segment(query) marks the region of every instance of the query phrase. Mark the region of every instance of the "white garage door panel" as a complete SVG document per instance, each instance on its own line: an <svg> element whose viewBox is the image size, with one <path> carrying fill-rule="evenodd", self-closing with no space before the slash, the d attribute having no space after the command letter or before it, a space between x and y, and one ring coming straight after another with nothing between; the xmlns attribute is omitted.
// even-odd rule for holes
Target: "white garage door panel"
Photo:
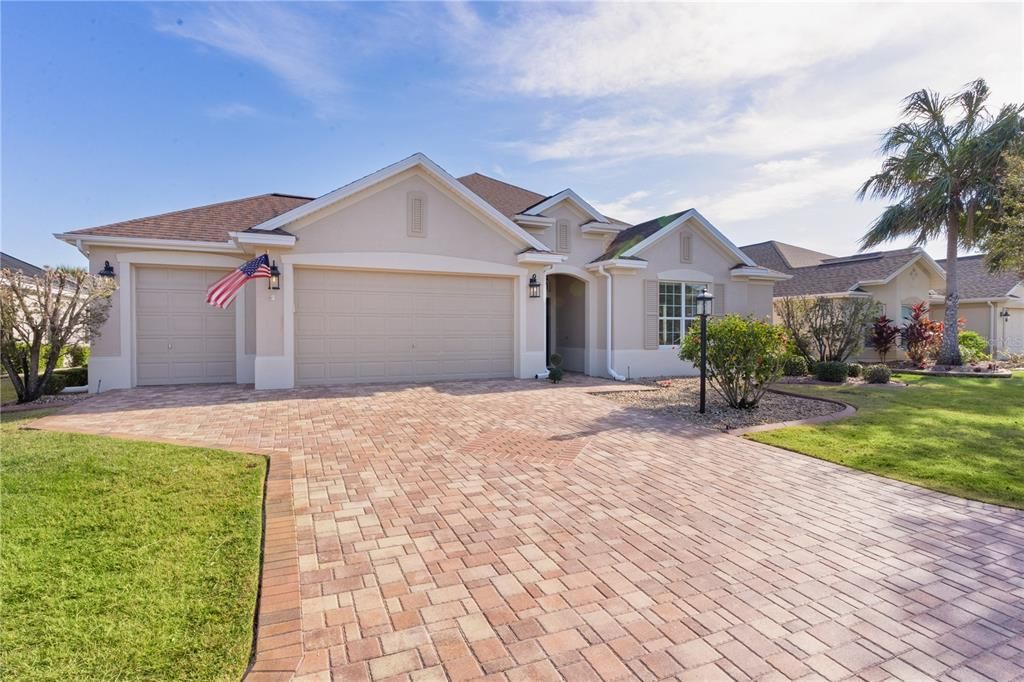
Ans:
<svg viewBox="0 0 1024 682"><path fill-rule="evenodd" d="M464 378L511 377L514 371L513 279L509 278L308 269L295 270L295 344L296 382L301 384L338 383L365 381L422 381Z"/></svg>
<svg viewBox="0 0 1024 682"><path fill-rule="evenodd" d="M224 270L207 270L179 268L138 267L135 272L136 292L136 380L139 385L234 382L236 377L235 350L235 312L233 307L223 311L206 304L206 291L209 285L224 275Z"/></svg>

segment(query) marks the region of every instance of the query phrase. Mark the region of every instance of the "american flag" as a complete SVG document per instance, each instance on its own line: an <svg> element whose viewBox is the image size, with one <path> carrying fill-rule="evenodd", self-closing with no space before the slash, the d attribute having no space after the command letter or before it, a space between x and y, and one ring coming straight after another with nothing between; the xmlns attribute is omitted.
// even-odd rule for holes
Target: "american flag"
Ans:
<svg viewBox="0 0 1024 682"><path fill-rule="evenodd" d="M264 278L271 278L268 255L263 254L247 262L215 282L208 288L207 301L210 305L221 308L225 308L234 300L242 286L251 279Z"/></svg>

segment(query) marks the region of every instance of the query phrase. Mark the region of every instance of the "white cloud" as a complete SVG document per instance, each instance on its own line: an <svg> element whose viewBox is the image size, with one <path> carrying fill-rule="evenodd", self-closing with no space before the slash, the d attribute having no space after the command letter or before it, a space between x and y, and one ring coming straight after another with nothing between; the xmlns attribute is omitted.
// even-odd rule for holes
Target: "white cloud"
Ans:
<svg viewBox="0 0 1024 682"><path fill-rule="evenodd" d="M608 202L595 202L594 207L606 216L635 224L654 217L653 213L654 209L650 206L649 202L644 201L652 196L651 192L644 190L640 190Z"/></svg>
<svg viewBox="0 0 1024 682"><path fill-rule="evenodd" d="M288 88L314 105L320 114L329 114L336 105L336 99L345 86L333 67L334 39L313 16L287 6L268 3L224 3L205 6L202 10L180 13L173 21L162 15L157 20L158 30L197 42L259 65L282 79Z"/></svg>
<svg viewBox="0 0 1024 682"><path fill-rule="evenodd" d="M235 103L227 103L209 107L206 110L206 114L210 117L219 120L232 120L257 116L261 112L253 106L243 103L233 102Z"/></svg>

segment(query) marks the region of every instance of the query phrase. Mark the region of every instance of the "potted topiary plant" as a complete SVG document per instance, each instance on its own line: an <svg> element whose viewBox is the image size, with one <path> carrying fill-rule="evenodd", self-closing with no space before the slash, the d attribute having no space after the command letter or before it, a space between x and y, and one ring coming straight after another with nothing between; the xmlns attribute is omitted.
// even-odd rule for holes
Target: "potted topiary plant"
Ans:
<svg viewBox="0 0 1024 682"><path fill-rule="evenodd" d="M552 353L549 359L548 378L553 383L558 383L564 378L564 371L562 367L562 356L557 353Z"/></svg>

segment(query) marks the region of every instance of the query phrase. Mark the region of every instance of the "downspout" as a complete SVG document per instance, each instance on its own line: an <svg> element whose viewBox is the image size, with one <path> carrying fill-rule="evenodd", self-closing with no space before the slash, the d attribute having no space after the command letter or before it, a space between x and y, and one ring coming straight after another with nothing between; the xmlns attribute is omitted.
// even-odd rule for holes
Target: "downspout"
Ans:
<svg viewBox="0 0 1024 682"><path fill-rule="evenodd" d="M989 345L989 350L994 360L997 351L996 342L997 331L996 326L996 306L990 301L986 301L990 311L989 328L990 328Z"/></svg>
<svg viewBox="0 0 1024 682"><path fill-rule="evenodd" d="M617 372L613 367L613 347L612 342L613 336L612 315L613 311L612 298L613 293L612 280L610 273L606 272L604 264L598 267L598 272L606 278L606 337L607 359L607 372L614 380L621 381L625 381L625 377Z"/></svg>

